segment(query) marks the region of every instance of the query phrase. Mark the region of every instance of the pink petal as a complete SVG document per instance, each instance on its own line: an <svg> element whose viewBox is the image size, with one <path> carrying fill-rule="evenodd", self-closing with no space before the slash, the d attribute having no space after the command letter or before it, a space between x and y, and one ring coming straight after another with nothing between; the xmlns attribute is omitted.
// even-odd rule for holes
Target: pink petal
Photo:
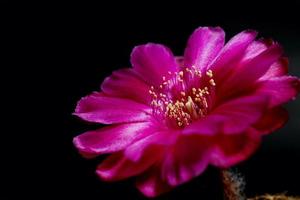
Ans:
<svg viewBox="0 0 300 200"><path fill-rule="evenodd" d="M216 137L216 145L215 149L211 152L210 157L210 163L215 166L217 167L226 168L230 167L240 162L245 160L252 155L259 146L261 141L261 139L253 129L248 129L248 130L243 133L244 134L234 135L225 135L223 134Z"/></svg>
<svg viewBox="0 0 300 200"><path fill-rule="evenodd" d="M250 126L255 123L260 119L268 104L268 98L263 95L258 95L256 96L249 96L243 97L226 102L219 106L213 110L208 115L186 127L183 131L184 134L193 134L214 135L218 133L231 134L237 134L242 132L246 130Z"/></svg>
<svg viewBox="0 0 300 200"><path fill-rule="evenodd" d="M206 168L208 164L209 157L208 156L209 149L211 145L210 141L203 137L197 136L181 136L176 144L173 148L169 150L164 159L162 167L162 174L163 178L167 181L169 185L174 186L184 183L201 174Z"/></svg>
<svg viewBox="0 0 300 200"><path fill-rule="evenodd" d="M146 137L139 140L133 144L128 147L124 152L124 155L129 159L136 162L137 161L141 158L144 152L148 149L148 150L152 148L161 148L161 151L164 151L164 148L174 143L176 138L177 133L176 135L175 131L168 131L164 130L166 131L158 131Z"/></svg>
<svg viewBox="0 0 300 200"><path fill-rule="evenodd" d="M152 109L148 106L136 102L128 99L118 98L106 96L101 93L93 93L93 94L85 97L81 99L78 103L74 114L87 121L108 124L124 122L146 121L150 119L150 114Z"/></svg>
<svg viewBox="0 0 300 200"><path fill-rule="evenodd" d="M162 179L161 174L160 168L155 166L156 167L153 167L148 170L143 175L139 176L137 181L136 184L137 187L145 196L150 197L155 197L162 194L167 192L171 190L173 188L167 182Z"/></svg>
<svg viewBox="0 0 300 200"><path fill-rule="evenodd" d="M274 107L282 104L296 97L300 91L300 81L297 77L287 76L283 76L281 77L277 77L267 80L261 81L258 86L256 93L258 95L268 95L270 98L270 103L269 107Z"/></svg>
<svg viewBox="0 0 300 200"><path fill-rule="evenodd" d="M178 71L178 67L175 59L171 51L167 48L162 45L158 44L149 43L147 44L138 46L134 48L131 54L131 62L134 70L139 73L146 82L151 85L158 85L162 83L162 77L168 75L168 71L173 72Z"/></svg>
<svg viewBox="0 0 300 200"><path fill-rule="evenodd" d="M255 38L257 34L255 31L247 30L249 31L244 31L240 33L235 36L225 45L216 58L211 64L209 68L213 71L215 77L215 81L221 83L223 79L229 75L232 71L234 71L237 64L244 54L245 51L249 44L253 43L252 42Z"/></svg>
<svg viewBox="0 0 300 200"><path fill-rule="evenodd" d="M97 168L96 172L98 176L102 179L106 181L116 181L125 179L130 177L135 176L145 171L146 170L158 160L160 156L159 152L152 151L144 154L139 161L140 162L134 162L128 159L124 156L122 152L111 155L100 164Z"/></svg>
<svg viewBox="0 0 300 200"><path fill-rule="evenodd" d="M124 149L134 142L152 133L156 128L149 122L141 122L139 123L113 125L106 127L93 131L89 131L78 136L73 139L73 142L75 146L83 156L88 157L96 156L100 154L116 152Z"/></svg>
<svg viewBox="0 0 300 200"><path fill-rule="evenodd" d="M150 95L148 95L149 87L145 82L140 79L132 69L123 69L115 71L114 70L113 74L105 79L101 86L101 90L105 93L110 95L111 96L125 98L133 100L144 104L148 104L150 100Z"/></svg>
<svg viewBox="0 0 300 200"><path fill-rule="evenodd" d="M206 68L211 61L215 58L223 47L224 46L225 38L225 34L223 30L219 27L200 27L194 31L190 37L187 44L184 55L184 63L186 67L189 67L194 66L199 69L201 69Z"/></svg>
<svg viewBox="0 0 300 200"><path fill-rule="evenodd" d="M267 47L269 47L275 43L271 40L261 39L257 41L254 41L249 45L245 51L245 52L240 62L244 63L249 61L250 60L254 58L263 52L269 48Z"/></svg>
<svg viewBox="0 0 300 200"><path fill-rule="evenodd" d="M259 80L265 80L276 77L282 76L287 74L288 72L288 59L284 57L282 57L276 62L272 64L268 70Z"/></svg>
<svg viewBox="0 0 300 200"><path fill-rule="evenodd" d="M287 122L288 118L288 113L284 108L280 107L276 107L272 109L270 109L268 110L257 123L253 126L259 134L263 135L266 134L270 133L280 128Z"/></svg>
<svg viewBox="0 0 300 200"><path fill-rule="evenodd" d="M219 89L222 93L223 98L230 96L234 94L242 93L248 88L252 86L254 82L266 73L272 64L278 60L282 54L282 49L279 45L275 44L258 55L245 63L240 63L240 66L236 68L235 72L224 82L222 84Z"/></svg>

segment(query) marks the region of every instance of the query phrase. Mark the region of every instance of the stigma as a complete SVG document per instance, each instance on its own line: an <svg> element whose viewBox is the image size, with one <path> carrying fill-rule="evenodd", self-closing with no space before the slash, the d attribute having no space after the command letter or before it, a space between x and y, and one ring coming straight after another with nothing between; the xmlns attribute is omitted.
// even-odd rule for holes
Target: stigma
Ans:
<svg viewBox="0 0 300 200"><path fill-rule="evenodd" d="M159 120L163 120L170 125L178 128L182 128L189 125L194 121L207 115L209 108L210 92L212 92L217 84L213 78L213 74L212 70L208 70L203 73L199 70L194 67L190 67L175 73L168 72L167 76L162 76L162 82L157 87L151 86L149 90L149 94L151 95L151 105L153 110L153 114L157 116Z"/></svg>

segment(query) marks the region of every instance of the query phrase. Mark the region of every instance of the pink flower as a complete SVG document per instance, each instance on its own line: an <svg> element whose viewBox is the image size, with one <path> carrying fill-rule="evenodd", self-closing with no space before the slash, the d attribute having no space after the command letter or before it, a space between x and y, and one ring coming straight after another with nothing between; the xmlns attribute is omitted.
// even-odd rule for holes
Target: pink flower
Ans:
<svg viewBox="0 0 300 200"><path fill-rule="evenodd" d="M82 155L89 158L102 154L111 154L97 167L96 174L105 181L115 181L125 179L133 176L137 177L136 187L146 196L153 197L165 192L176 186L186 182L199 175L210 165L222 168L227 168L247 159L258 147L263 136L283 126L288 118L288 113L280 106L296 96L300 90L300 82L298 78L287 75L287 59L282 56L283 52L278 43L268 40L255 40L256 32L250 30L239 33L224 45L225 39L225 33L221 28L201 27L194 31L188 41L183 57L174 57L171 51L163 45L150 43L138 46L133 49L131 56L132 68L117 70L101 84L101 92L95 92L79 101L74 114L87 121L111 125L104 128L86 132L74 138L74 144Z"/></svg>

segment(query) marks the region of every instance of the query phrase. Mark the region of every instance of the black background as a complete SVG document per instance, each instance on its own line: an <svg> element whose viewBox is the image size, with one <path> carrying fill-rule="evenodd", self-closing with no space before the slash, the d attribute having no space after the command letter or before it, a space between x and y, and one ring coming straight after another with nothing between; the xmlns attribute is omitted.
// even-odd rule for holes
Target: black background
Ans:
<svg viewBox="0 0 300 200"><path fill-rule="evenodd" d="M165 5L146 2L133 5L116 3L110 6L98 5L46 5L22 9L2 16L8 27L14 27L17 31L11 31L14 40L20 44L15 44L16 50L23 53L24 59L16 56L12 61L19 60L24 64L12 66L13 78L23 82L10 91L17 92L28 110L21 115L28 120L26 131L19 131L19 123L14 123L11 136L16 137L22 135L18 141L24 144L23 137L30 141L25 143L27 150L21 150L9 157L18 164L7 165L15 170L10 174L7 184L13 190L9 192L8 197L19 195L40 199L50 197L71 199L82 197L86 199L146 199L135 189L133 179L116 183L104 183L97 178L94 172L97 165L103 158L88 160L81 158L72 144L73 137L87 130L94 129L97 125L87 124L71 115L78 100L91 92L99 89L100 84L113 70L130 66L129 55L134 46L148 42L162 43L170 47L177 56L182 54L189 35L199 26L220 26L225 30L227 40L235 34L245 29L254 29L259 31L259 37L272 38L281 43L290 59L290 74L300 76L300 34L297 10L299 3L286 2L267 4L248 2L237 3L221 3L216 2L191 4L187 2L175 3ZM235 167L246 177L246 192L249 197L257 194L286 192L293 195L300 195L300 128L299 99L287 105L290 115L290 120L284 128L266 137L260 149L250 159ZM164 195L156 199L222 199L222 190L217 169L209 168L204 174Z"/></svg>

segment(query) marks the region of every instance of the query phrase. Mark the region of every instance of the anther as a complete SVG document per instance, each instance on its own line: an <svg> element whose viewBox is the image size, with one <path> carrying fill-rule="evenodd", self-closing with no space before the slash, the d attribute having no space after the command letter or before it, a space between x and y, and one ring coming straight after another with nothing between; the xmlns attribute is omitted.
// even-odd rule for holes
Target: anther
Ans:
<svg viewBox="0 0 300 200"><path fill-rule="evenodd" d="M210 79L209 82L212 86L215 86L216 85L214 79Z"/></svg>

